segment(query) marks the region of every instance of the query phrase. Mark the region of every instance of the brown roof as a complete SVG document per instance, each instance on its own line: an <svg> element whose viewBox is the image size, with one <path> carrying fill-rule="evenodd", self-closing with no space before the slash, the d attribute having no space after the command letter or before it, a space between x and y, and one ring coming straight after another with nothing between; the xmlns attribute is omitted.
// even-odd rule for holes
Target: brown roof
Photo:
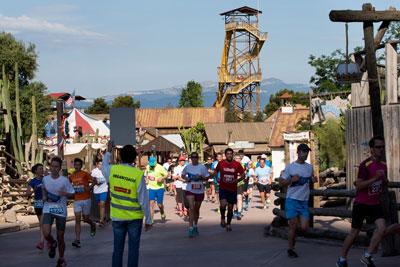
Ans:
<svg viewBox="0 0 400 267"><path fill-rule="evenodd" d="M187 127L191 127L196 125L198 121L205 123L217 123L224 122L225 114L225 108L207 107L200 108L173 108L151 109L135 109L136 121L136 128L138 128L140 123L143 128L153 127L158 128L175 128L183 126L187 128ZM109 114L91 114L89 115L97 119L104 119L105 117L109 119Z"/></svg>
<svg viewBox="0 0 400 267"><path fill-rule="evenodd" d="M155 139L151 141L145 145L140 147L139 150L140 151L143 153L150 152L152 152L153 146L152 148L153 144L155 147L155 151L158 152L173 152L178 153L182 151L183 149L180 148L176 145L161 136L160 136Z"/></svg>
<svg viewBox="0 0 400 267"><path fill-rule="evenodd" d="M240 122L238 123L205 123L205 129L207 138L210 145L215 144L226 144L228 135L228 130L231 129L232 133L230 142L241 141L247 141L255 143L267 143L267 141L270 136L272 129L272 123L260 122Z"/></svg>
<svg viewBox="0 0 400 267"><path fill-rule="evenodd" d="M284 99L294 98L293 97L293 96L287 92L286 92L279 98Z"/></svg>
<svg viewBox="0 0 400 267"><path fill-rule="evenodd" d="M275 125L273 127L271 138L269 144L270 147L280 147L284 145L283 137L283 133L288 132L296 132L296 125L302 118L306 118L309 114L309 108L305 109L294 109L293 113L281 113L279 108L275 121Z"/></svg>
<svg viewBox="0 0 400 267"><path fill-rule="evenodd" d="M267 144L256 144L255 143L254 148L247 148L243 149L245 154L271 154L270 149ZM213 145L214 152L217 153L222 152L222 154L227 147L228 149L228 145ZM231 148L233 149L235 153L242 149L240 148Z"/></svg>
<svg viewBox="0 0 400 267"><path fill-rule="evenodd" d="M234 13L242 13L246 14L251 15L261 14L263 12L246 6L243 6L243 7L231 10L220 14L222 16L226 15L230 15Z"/></svg>

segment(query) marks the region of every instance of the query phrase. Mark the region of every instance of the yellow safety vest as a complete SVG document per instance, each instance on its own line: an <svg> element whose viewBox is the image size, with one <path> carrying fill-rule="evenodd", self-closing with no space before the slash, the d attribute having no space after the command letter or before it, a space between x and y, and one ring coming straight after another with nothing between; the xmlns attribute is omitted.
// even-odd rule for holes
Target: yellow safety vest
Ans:
<svg viewBox="0 0 400 267"><path fill-rule="evenodd" d="M115 165L111 167L110 177L109 177L111 197L111 217L118 219L141 219L145 216L138 201L137 190L140 182L144 172L138 169L126 166L119 165Z"/></svg>

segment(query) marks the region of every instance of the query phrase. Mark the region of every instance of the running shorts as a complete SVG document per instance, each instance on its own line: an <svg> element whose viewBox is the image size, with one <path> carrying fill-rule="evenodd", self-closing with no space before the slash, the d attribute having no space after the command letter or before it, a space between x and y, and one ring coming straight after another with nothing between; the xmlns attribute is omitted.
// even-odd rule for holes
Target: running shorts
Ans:
<svg viewBox="0 0 400 267"><path fill-rule="evenodd" d="M183 189L181 188L176 188L177 200L178 203L183 203L184 199L183 193Z"/></svg>
<svg viewBox="0 0 400 267"><path fill-rule="evenodd" d="M247 191L247 189L246 184L241 184L243 185L238 186L237 190L237 194L239 194L243 195L245 191L246 193Z"/></svg>
<svg viewBox="0 0 400 267"><path fill-rule="evenodd" d="M361 229L364 219L366 219L368 224L369 223L374 224L377 219L383 218L383 215L380 204L376 205L368 205L356 202L355 201L353 205L352 216L352 228L355 229Z"/></svg>
<svg viewBox="0 0 400 267"><path fill-rule="evenodd" d="M43 212L43 208L35 208L34 207L35 213L37 216L41 216Z"/></svg>
<svg viewBox="0 0 400 267"><path fill-rule="evenodd" d="M157 198L157 203L159 204L163 204L164 190L163 188L155 190L153 189L149 189L149 201L155 201Z"/></svg>
<svg viewBox="0 0 400 267"><path fill-rule="evenodd" d="M186 197L190 196L194 196L195 202L202 202L204 199L204 193L199 194L193 193L189 191L186 191Z"/></svg>
<svg viewBox="0 0 400 267"><path fill-rule="evenodd" d="M43 224L47 224L52 225L55 218L56 222L56 227L57 231L65 231L66 227L66 217L54 215L49 213L44 213L43 215L42 222Z"/></svg>
<svg viewBox="0 0 400 267"><path fill-rule="evenodd" d="M108 192L101 192L103 193L95 194L94 194L96 202L96 203L100 203L102 201L106 202Z"/></svg>
<svg viewBox="0 0 400 267"><path fill-rule="evenodd" d="M298 216L302 216L308 220L309 220L310 216L309 215L308 201L302 201L294 199L289 198L287 199L286 200L285 205L286 215L287 219L291 219L296 217Z"/></svg>
<svg viewBox="0 0 400 267"><path fill-rule="evenodd" d="M266 194L270 194L271 188L272 187L268 184L264 185L262 184L258 184L258 188L260 192L261 193L265 192Z"/></svg>
<svg viewBox="0 0 400 267"><path fill-rule="evenodd" d="M91 199L86 199L84 200L78 200L74 201L74 212L82 212L84 216L85 215L89 215L90 214L91 206Z"/></svg>
<svg viewBox="0 0 400 267"><path fill-rule="evenodd" d="M224 199L226 199L229 205L230 204L237 204L237 191L229 191L220 189L219 192L219 197L220 201Z"/></svg>

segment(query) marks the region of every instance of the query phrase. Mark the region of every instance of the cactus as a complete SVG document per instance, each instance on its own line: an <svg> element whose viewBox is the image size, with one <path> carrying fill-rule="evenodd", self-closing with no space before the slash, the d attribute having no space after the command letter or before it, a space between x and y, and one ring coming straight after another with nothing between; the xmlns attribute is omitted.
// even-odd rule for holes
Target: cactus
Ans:
<svg viewBox="0 0 400 267"><path fill-rule="evenodd" d="M37 125L36 106L36 100L34 94L32 97L32 149L31 156L32 154L31 162L33 165L36 161L36 157L37 143Z"/></svg>
<svg viewBox="0 0 400 267"><path fill-rule="evenodd" d="M96 128L95 139L94 138L95 143L96 143L100 142L98 140L99 130L100 129Z"/></svg>
<svg viewBox="0 0 400 267"><path fill-rule="evenodd" d="M5 94L6 90L3 88L8 85L7 84L5 73L5 65L2 65L2 103L3 109L6 109L5 98L6 98ZM9 125L8 118L7 114L4 114L4 123L5 133L9 133L10 129L9 130Z"/></svg>
<svg viewBox="0 0 400 267"><path fill-rule="evenodd" d="M86 136L86 143L90 143L90 129L87 129Z"/></svg>
<svg viewBox="0 0 400 267"><path fill-rule="evenodd" d="M12 110L10 102L9 87L8 79L7 78L5 72L5 68L4 64L2 68L3 84L3 99L5 103L5 106L7 110L7 118L9 125L9 126L11 133L11 138L14 155L17 160L22 161L23 157L21 159L20 154L19 150L18 152L17 140L17 136L12 118ZM20 174L24 173L23 172L21 164L18 162L16 162L17 169ZM22 155L22 151L21 149L21 153Z"/></svg>

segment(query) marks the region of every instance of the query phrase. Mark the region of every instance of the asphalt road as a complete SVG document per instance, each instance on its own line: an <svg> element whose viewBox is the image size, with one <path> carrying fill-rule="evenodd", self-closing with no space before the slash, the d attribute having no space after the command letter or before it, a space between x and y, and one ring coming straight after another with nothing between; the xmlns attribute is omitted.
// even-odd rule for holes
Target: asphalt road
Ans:
<svg viewBox="0 0 400 267"><path fill-rule="evenodd" d="M299 239L296 245L299 258L290 260L287 256L287 241L280 238L270 237L264 237L264 228L273 219L272 210L273 206L272 200L268 210L262 210L257 191L255 199L241 221L234 220L232 224L233 232L227 232L219 226L219 217L216 204L209 202L204 202L201 208L199 227L200 235L194 238L188 238L188 223L178 216L174 209L174 198L168 195L164 198L166 209L167 220L163 223L158 212L155 216L155 225L150 231L142 233L140 253L140 266L146 267L163 266L183 266L200 267L247 266L334 266L341 249L340 244L325 244L316 240ZM74 222L68 222L66 233L66 250L65 257L69 266L111 266L111 259L113 247L113 236L111 223L98 231L95 237L90 237L88 226L84 225L81 236L82 248L72 248L71 243L74 239ZM50 259L46 251L40 251L35 248L38 241L38 228L18 232L0 235L0 266L55 266L57 258ZM376 266L400 266L400 256L383 258L376 254L375 260ZM349 255L349 266L363 266L359 259L365 248L353 248ZM331 223L323 220L321 224L331 225ZM127 243L125 249L125 256L127 255ZM128 258L124 257L125 263Z"/></svg>

